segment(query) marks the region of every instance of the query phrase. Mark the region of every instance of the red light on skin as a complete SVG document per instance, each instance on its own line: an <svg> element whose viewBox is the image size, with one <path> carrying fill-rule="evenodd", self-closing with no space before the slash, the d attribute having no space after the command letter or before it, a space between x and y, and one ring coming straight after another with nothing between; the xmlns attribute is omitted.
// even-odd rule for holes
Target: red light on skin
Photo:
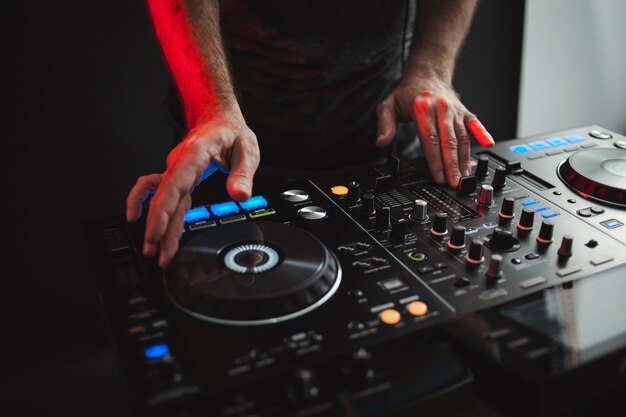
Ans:
<svg viewBox="0 0 626 417"><path fill-rule="evenodd" d="M480 145L487 148L493 146L495 143L493 139L490 135L485 128L476 117L471 117L467 123L468 127L474 138L478 141Z"/></svg>
<svg viewBox="0 0 626 417"><path fill-rule="evenodd" d="M218 96L213 81L205 71L205 65L187 16L187 11L181 1L171 0L167 1L148 1L147 5L154 24L155 31L170 70L175 80L184 108L188 128L191 128L197 124L200 118L210 119L217 114L219 107Z"/></svg>

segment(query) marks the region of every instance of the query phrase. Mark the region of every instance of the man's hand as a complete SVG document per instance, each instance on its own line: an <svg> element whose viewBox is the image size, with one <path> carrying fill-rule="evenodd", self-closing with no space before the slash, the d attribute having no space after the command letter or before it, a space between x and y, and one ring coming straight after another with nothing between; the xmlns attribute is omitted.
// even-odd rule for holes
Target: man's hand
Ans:
<svg viewBox="0 0 626 417"><path fill-rule="evenodd" d="M230 171L227 181L227 191L234 200L241 201L248 199L251 194L253 178L260 161L259 150L255 134L248 128L242 117L232 117L227 120L222 119L198 123L180 144L170 152L167 158L167 170L162 174L153 174L140 177L130 192L127 199L127 221L136 221L141 215L143 202L150 193L154 192L149 208L146 224L143 252L145 256L154 256L160 251L159 266L163 268L169 264L178 249L178 242L184 226L184 216L191 206L191 191L201 180L201 176L210 163L215 162L225 169Z"/></svg>
<svg viewBox="0 0 626 417"><path fill-rule="evenodd" d="M494 144L492 137L476 117L466 109L449 83L435 79L414 82L402 81L378 107L378 131L376 146L383 147L390 144L395 134L397 122L414 121L432 177L438 183L447 182L452 187L457 187L460 176L470 175L470 134L482 145L488 147Z"/></svg>

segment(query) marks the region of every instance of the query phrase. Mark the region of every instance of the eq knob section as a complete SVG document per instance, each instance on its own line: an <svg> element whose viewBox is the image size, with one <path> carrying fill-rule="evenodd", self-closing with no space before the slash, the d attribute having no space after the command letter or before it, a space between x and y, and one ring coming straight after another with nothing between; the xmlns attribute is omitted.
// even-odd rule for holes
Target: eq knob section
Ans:
<svg viewBox="0 0 626 417"><path fill-rule="evenodd" d="M461 225L455 225L452 230L450 239L447 244L448 248L455 250L461 249L465 247L465 240L466 228Z"/></svg>

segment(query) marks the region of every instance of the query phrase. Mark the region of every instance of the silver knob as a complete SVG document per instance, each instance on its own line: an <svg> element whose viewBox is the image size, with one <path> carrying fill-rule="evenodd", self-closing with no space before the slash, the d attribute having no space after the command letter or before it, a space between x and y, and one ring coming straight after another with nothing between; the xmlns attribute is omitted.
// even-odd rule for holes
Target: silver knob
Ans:
<svg viewBox="0 0 626 417"><path fill-rule="evenodd" d="M427 207L428 203L424 200L419 199L414 201L413 210L409 217L412 220L418 222L423 222L427 221L429 217L427 214Z"/></svg>

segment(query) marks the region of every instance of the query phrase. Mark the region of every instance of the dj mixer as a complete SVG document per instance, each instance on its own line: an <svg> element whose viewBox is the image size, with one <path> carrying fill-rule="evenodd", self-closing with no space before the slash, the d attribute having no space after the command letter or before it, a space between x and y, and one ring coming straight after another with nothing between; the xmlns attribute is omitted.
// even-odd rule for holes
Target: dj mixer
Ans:
<svg viewBox="0 0 626 417"><path fill-rule="evenodd" d="M88 224L91 259L127 383L130 407L136 415L311 416L342 415L391 415L414 404L449 398L471 384L487 387L506 401L518 401L522 391L533 397L515 410L549 415L563 411L563 396L593 397L597 392L623 386L626 366L626 150L626 138L595 125L498 143L490 149L473 149L473 174L462 178L456 190L432 183L423 160L401 160L392 156L386 164L312 180L258 186L248 201L199 201L187 214L179 252L165 271L141 255L143 224L127 224L120 215Z"/></svg>

